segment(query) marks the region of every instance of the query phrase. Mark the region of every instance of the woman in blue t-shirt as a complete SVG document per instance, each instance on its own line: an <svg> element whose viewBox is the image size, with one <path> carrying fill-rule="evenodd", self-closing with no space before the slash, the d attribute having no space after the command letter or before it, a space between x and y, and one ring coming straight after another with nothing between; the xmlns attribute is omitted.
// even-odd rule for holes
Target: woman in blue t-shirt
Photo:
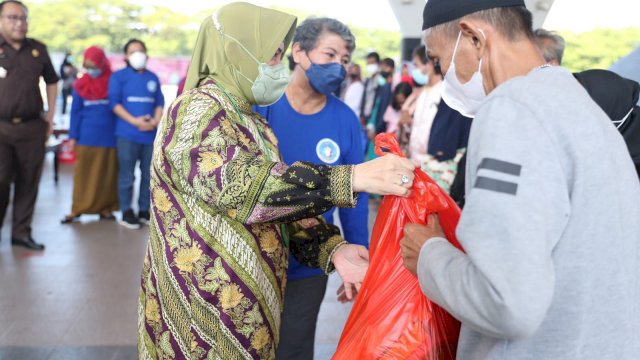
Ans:
<svg viewBox="0 0 640 360"><path fill-rule="evenodd" d="M156 133L156 128L161 119L164 103L164 98L162 94L158 77L152 72L146 69L147 58L147 50L145 45L141 40L131 39L124 47L127 67L114 73L109 83L109 103L117 118L116 126L117 148L119 169L118 178L118 191L122 217L121 225L131 229L140 229L140 223L148 223L150 216L149 210L150 200L150 167L153 145ZM132 207L133 185L135 180L134 171L138 161L141 174L138 205L139 215L134 214Z"/></svg>
<svg viewBox="0 0 640 360"><path fill-rule="evenodd" d="M294 66L291 81L284 95L273 105L257 109L269 122L278 140L278 146L285 163L290 164L299 161L331 165L360 164L364 159L361 136L362 131L358 118L350 107L331 94L339 88L346 75L345 67L350 63L352 53L355 48L355 40L349 29L337 20L326 18L317 18L304 21L298 28L294 37L290 61ZM316 322L327 285L328 276L321 270L308 267L300 263L294 256L290 256L279 343L276 359L313 359ZM368 246L368 194L360 193L355 208L338 210L345 240L351 243ZM324 215L328 223L333 223L334 208Z"/></svg>
<svg viewBox="0 0 640 360"><path fill-rule="evenodd" d="M73 200L71 213L62 219L62 223L70 223L78 219L81 214L99 214L101 219L114 219L112 212L118 210L117 183L117 176L118 168L116 151L115 126L115 117L109 106L108 95L108 84L112 73L110 64L103 50L97 47L93 46L85 50L83 65L85 72L83 76L74 83L72 93L73 99L71 111L69 135L71 147L75 149L77 157L74 174Z"/></svg>

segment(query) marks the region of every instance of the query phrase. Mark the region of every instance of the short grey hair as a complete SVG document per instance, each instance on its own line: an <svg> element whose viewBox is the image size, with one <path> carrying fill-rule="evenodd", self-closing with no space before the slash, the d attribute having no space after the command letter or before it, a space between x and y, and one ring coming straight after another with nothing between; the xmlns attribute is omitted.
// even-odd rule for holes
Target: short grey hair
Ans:
<svg viewBox="0 0 640 360"><path fill-rule="evenodd" d="M549 31L541 28L535 30L534 33L535 38L538 45L546 62L550 62L556 60L560 64L562 63L562 59L565 47L565 42L564 38L554 31Z"/></svg>
<svg viewBox="0 0 640 360"><path fill-rule="evenodd" d="M352 54L356 46L355 37L346 25L339 21L334 19L325 17L319 18L312 17L307 19L300 24L296 30L293 40L293 43L299 43L302 50L307 51L311 51L316 47L321 36L326 32L333 33L341 37L346 42L348 51Z"/></svg>
<svg viewBox="0 0 640 360"><path fill-rule="evenodd" d="M532 19L532 15L530 11L523 6L515 6L511 7L500 7L483 10L467 15L462 18L444 23L425 30L425 35L435 32L441 33L450 38L456 38L460 30L459 24L462 19L469 18L480 19L493 27L501 34L509 40L513 41L521 39L525 37L533 40Z"/></svg>

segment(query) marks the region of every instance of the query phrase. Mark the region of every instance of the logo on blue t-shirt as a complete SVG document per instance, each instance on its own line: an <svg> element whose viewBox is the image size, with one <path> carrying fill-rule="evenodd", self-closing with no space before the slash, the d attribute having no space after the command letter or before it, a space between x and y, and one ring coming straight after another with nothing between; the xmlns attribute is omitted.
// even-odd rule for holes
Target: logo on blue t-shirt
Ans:
<svg viewBox="0 0 640 360"><path fill-rule="evenodd" d="M157 89L157 83L153 80L151 80L147 82L147 88L149 92L154 93Z"/></svg>
<svg viewBox="0 0 640 360"><path fill-rule="evenodd" d="M333 164L339 159L340 155L340 148L337 143L333 140L328 138L324 138L317 143L316 149L316 153L319 159L327 164Z"/></svg>

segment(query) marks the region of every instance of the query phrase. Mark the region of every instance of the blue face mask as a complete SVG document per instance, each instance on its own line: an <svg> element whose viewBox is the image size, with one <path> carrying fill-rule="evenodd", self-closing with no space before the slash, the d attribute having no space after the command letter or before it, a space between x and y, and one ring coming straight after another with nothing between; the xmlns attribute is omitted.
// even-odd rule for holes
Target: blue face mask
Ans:
<svg viewBox="0 0 640 360"><path fill-rule="evenodd" d="M346 72L345 67L338 63L318 64L311 62L311 66L306 71L306 75L312 88L317 92L325 95L329 95L338 89L346 77Z"/></svg>
<svg viewBox="0 0 640 360"><path fill-rule="evenodd" d="M96 78L102 75L102 69L86 69L86 73L92 78Z"/></svg>
<svg viewBox="0 0 640 360"><path fill-rule="evenodd" d="M429 77L426 74L422 73L421 69L417 68L414 68L412 72L412 77L415 83L419 85L424 85L429 81Z"/></svg>

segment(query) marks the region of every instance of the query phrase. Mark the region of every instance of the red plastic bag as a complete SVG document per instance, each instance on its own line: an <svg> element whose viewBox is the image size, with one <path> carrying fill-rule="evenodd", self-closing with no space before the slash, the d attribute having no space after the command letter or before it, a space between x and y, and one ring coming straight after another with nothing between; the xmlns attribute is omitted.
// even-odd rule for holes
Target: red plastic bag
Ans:
<svg viewBox="0 0 640 360"><path fill-rule="evenodd" d="M418 279L404 267L399 245L405 224L410 222L424 224L429 214L438 213L441 225L447 239L456 247L462 249L455 236L455 229L460 216L460 208L427 174L418 169L415 173L415 180L409 198L386 196L381 203L372 234L370 249L370 266L347 322L333 360L372 359L416 359L438 360L455 359L456 350L460 328L460 323L444 310L427 298L421 291ZM396 138L391 134L379 134L375 140L377 153L381 156L390 153L402 156Z"/></svg>
<svg viewBox="0 0 640 360"><path fill-rule="evenodd" d="M76 159L76 154L75 150L72 149L69 144L70 140L66 139L60 144L60 146L58 152L58 158L60 162L68 164L72 164L75 163Z"/></svg>

